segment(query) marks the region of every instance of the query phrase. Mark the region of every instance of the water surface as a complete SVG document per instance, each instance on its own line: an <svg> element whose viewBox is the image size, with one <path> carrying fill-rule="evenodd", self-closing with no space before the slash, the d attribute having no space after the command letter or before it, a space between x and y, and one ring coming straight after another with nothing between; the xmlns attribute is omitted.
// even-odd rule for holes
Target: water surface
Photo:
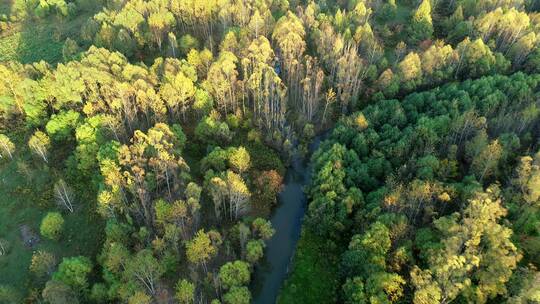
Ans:
<svg viewBox="0 0 540 304"><path fill-rule="evenodd" d="M284 180L284 187L278 198L278 204L271 218L272 224L276 231L274 235L267 243L264 259L256 268L253 280L252 290L254 298L252 303L259 304L273 304L275 303L281 287L288 274L289 266L294 253L295 248L300 236L302 221L306 207L306 197L303 190L304 186L308 184L310 180L311 168L307 165L308 161L299 157L295 157L287 171ZM323 136L316 137L310 147L310 154L317 149Z"/></svg>

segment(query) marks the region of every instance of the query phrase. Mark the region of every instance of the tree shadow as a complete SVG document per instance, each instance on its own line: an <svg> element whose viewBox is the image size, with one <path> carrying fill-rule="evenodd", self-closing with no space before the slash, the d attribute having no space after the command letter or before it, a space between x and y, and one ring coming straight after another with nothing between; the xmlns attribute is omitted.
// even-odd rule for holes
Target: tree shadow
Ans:
<svg viewBox="0 0 540 304"><path fill-rule="evenodd" d="M18 61L24 64L41 61L42 60L52 64L56 64L62 60L63 37L55 32L54 28L45 20L43 21L27 20L23 22L20 32L18 33L19 37L16 52Z"/></svg>
<svg viewBox="0 0 540 304"><path fill-rule="evenodd" d="M25 64L34 62L45 61L51 64L56 64L63 61L63 47L67 37L79 43L81 30L88 19L92 17L101 7L96 7L93 9L86 9L78 11L73 17L62 17L51 12L46 18L37 18L29 8L27 8L27 16L24 20L20 22L20 28L18 32L18 42L15 47L16 59L20 62Z"/></svg>
<svg viewBox="0 0 540 304"><path fill-rule="evenodd" d="M8 0L4 3L0 3L0 16L3 15L8 15L10 12L12 8L13 4L12 1L14 0Z"/></svg>

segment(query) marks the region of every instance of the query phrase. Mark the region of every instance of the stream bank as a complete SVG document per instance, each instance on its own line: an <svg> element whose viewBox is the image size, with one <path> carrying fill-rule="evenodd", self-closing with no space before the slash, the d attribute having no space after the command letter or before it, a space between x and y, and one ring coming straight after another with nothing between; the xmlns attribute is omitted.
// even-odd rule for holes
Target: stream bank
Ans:
<svg viewBox="0 0 540 304"><path fill-rule="evenodd" d="M253 295L253 299L252 303L259 304L274 304L279 294L281 288L288 274L290 263L300 236L303 218L306 211L307 203L307 199L304 191L304 187L309 184L311 177L311 167L309 164L309 158L294 157L289 168L287 170L284 180L284 186L278 197L278 205L275 209L271 217L271 222L276 231L274 235L267 243L263 260L256 268L251 288ZM317 149L321 141L325 138L327 133L314 138L309 148L309 157Z"/></svg>

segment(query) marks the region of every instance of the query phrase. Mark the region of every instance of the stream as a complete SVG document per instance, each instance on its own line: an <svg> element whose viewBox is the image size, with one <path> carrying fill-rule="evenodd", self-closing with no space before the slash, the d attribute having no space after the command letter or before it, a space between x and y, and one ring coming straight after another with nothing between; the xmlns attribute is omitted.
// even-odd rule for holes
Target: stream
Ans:
<svg viewBox="0 0 540 304"><path fill-rule="evenodd" d="M284 187L278 197L278 205L275 209L271 218L271 223L276 231L274 235L267 243L263 260L256 268L251 289L253 293L253 299L252 303L259 304L275 304L284 281L287 277L290 263L294 254L295 248L300 236L302 221L306 210L307 202L303 189L310 181L311 175L311 166L308 165L309 161L309 157L318 147L325 134L315 137L309 148L309 155L305 159L297 156L293 158L291 165L287 170L284 182Z"/></svg>

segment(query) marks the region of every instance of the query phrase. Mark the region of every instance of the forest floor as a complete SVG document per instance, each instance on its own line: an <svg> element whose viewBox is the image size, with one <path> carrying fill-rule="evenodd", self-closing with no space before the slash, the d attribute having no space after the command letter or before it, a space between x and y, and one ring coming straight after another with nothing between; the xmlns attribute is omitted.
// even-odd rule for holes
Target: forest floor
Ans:
<svg viewBox="0 0 540 304"><path fill-rule="evenodd" d="M5 35L0 38L0 61L7 61L11 60L23 63L30 63L42 60L51 63L56 63L62 60L62 53L63 41L55 37L54 26L50 24L46 25L35 24L35 27L31 26L25 22L25 24L18 24L13 26ZM35 22L27 22L32 24Z"/></svg>
<svg viewBox="0 0 540 304"><path fill-rule="evenodd" d="M22 294L28 294L32 286L36 286L36 282L29 269L33 252L43 250L52 253L60 263L63 257L82 255L95 256L98 252L103 234L103 222L93 211L95 199L86 189L76 189L78 207L74 213L62 212L65 221L62 236L57 242L41 237L39 229L42 219L47 212L60 211L55 202L53 187L55 181L56 171L63 170L64 156L61 152L49 162L56 165L51 169L41 161L34 158L27 147L24 131L8 130L15 135L17 150L13 161L0 160L0 239L8 241L10 249L7 255L0 256L0 285L8 285L14 287ZM12 60L27 63L37 62L43 60L53 65L63 60L62 50L66 37L77 37L83 24L88 18L89 14L82 14L70 20L62 20L52 17L40 21L31 19L25 20L24 0L8 0L0 2L0 16L5 15L17 16L21 21L12 21L8 30L0 33L0 62Z"/></svg>
<svg viewBox="0 0 540 304"><path fill-rule="evenodd" d="M24 7L24 0L4 0L0 5L0 15L9 15L13 12L15 12L21 8L22 7Z"/></svg>
<svg viewBox="0 0 540 304"><path fill-rule="evenodd" d="M54 169L50 169L41 161L33 158L22 140L17 145L18 149L14 161L0 161L0 239L7 240L11 248L6 256L0 256L0 285L9 285L15 287L23 294L27 293L34 279L29 270L32 254L39 249L52 253L59 263L63 257L82 255L89 256L95 256L100 246L103 229L102 220L92 211L94 199L81 191L76 191L77 206L75 213L62 212L65 222L61 238L57 241L52 241L40 236L39 227L42 219L48 211L61 211L56 204L53 192L54 176ZM50 163L64 163L53 158ZM31 245L27 241L32 237L35 241Z"/></svg>
<svg viewBox="0 0 540 304"><path fill-rule="evenodd" d="M24 64L43 60L49 63L54 64L63 60L62 50L65 39L69 37L77 41L79 38L81 29L84 24L93 14L93 12L82 12L75 17L71 18L60 18L53 16L40 20L25 17L24 6L21 0L8 0L7 3L0 4L0 16L9 14L17 16L21 20L12 22L11 21L10 28L3 32L0 32L0 62L12 60L20 62Z"/></svg>

